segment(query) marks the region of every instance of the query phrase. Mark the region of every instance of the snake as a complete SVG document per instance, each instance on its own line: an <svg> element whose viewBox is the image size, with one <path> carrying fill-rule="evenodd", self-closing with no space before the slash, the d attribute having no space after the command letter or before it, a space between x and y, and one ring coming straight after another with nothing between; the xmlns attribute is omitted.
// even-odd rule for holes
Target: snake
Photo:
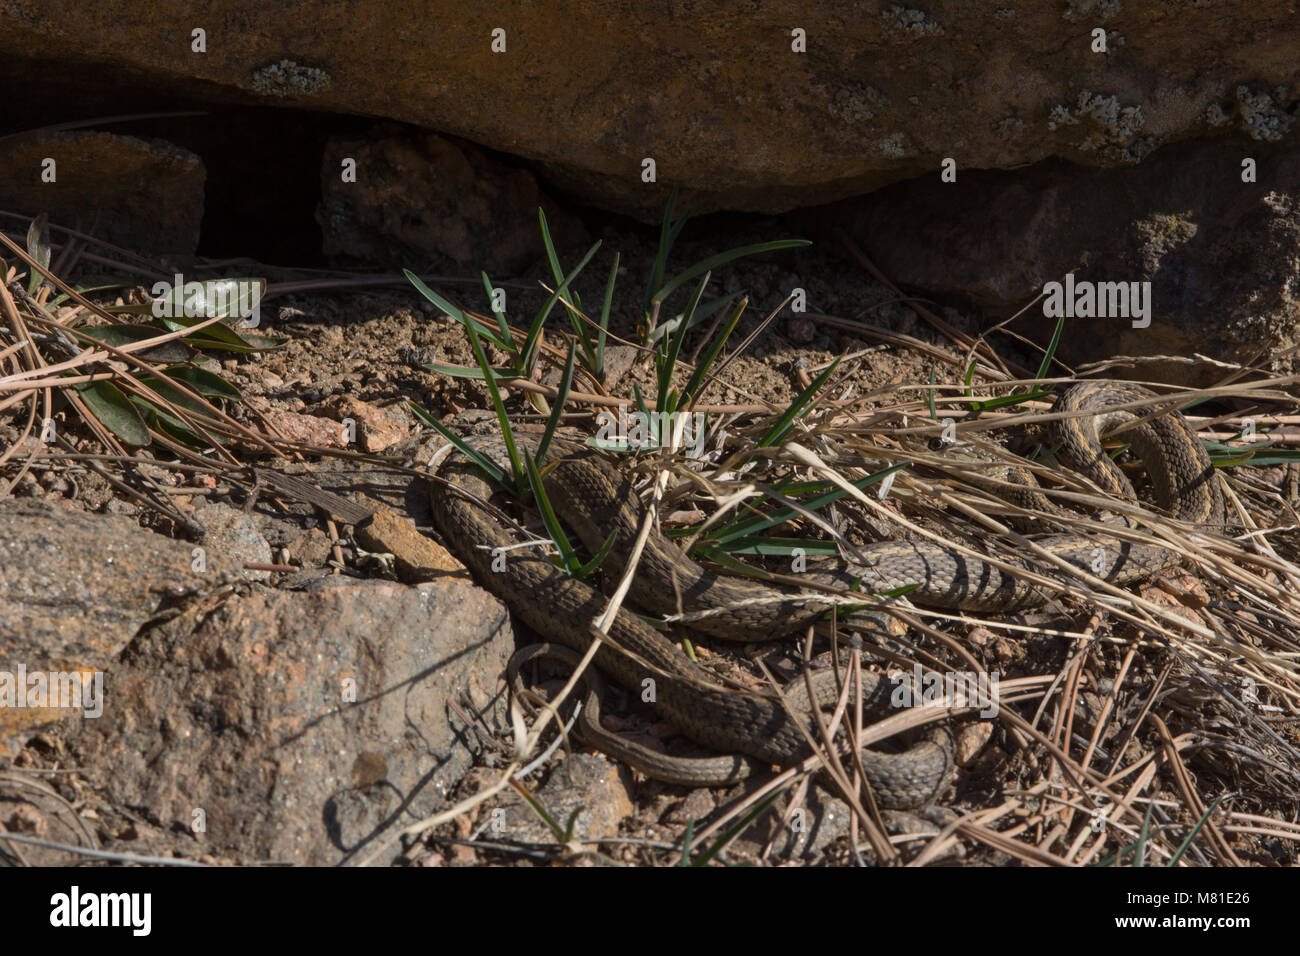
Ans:
<svg viewBox="0 0 1300 956"><path fill-rule="evenodd" d="M706 759L672 758L584 722L584 737L653 778L689 785L717 785L742 779L763 765L790 766L810 757L816 732L810 709L831 706L840 694L831 671L789 683L786 693L726 686L642 616L622 607L602 635L592 625L608 604L605 594L555 565L491 500L498 489L471 458L455 449L437 466L437 480L429 483L434 524L450 550L535 633L582 654L599 638L593 664L623 687L651 701L656 712L685 737L724 756ZM1143 385L1085 380L1064 391L1053 406L1058 458L1112 496L1136 502L1132 483L1103 447L1101 435L1122 425L1133 453L1144 462L1156 502L1173 519L1210 534L1224 527L1224 504L1214 467L1187 420L1176 410L1141 418L1126 406L1158 397ZM642 611L663 616L694 609L690 627L719 639L750 642L788 635L827 615L828 603L820 590L728 575L703 567L652 526L626 596ZM930 540L887 540L858 546L854 560L807 576L812 585L855 588L854 600L909 588L907 598L919 606L997 612L1042 605L1063 589L1043 584L1041 568L1015 558L1002 561L1011 571L950 545ZM539 464L548 501L591 553L607 552L601 567L608 580L618 581L626 567L644 513L632 479L595 448L554 441ZM900 753L861 750L862 769L880 806L899 809L925 806L946 791L955 764L951 739L934 733ZM1180 561L1179 554L1158 542L1098 533L1053 533L1037 538L1036 545L1071 565L1119 587L1139 581ZM874 715L890 714L893 685L880 674L860 672L865 711ZM1018 501L1050 514L1060 511L1027 470L1009 475ZM476 452L508 470L507 447L499 435L473 443ZM1040 573L1037 582L1016 575L1017 566ZM535 454L537 443L518 435L515 441Z"/></svg>

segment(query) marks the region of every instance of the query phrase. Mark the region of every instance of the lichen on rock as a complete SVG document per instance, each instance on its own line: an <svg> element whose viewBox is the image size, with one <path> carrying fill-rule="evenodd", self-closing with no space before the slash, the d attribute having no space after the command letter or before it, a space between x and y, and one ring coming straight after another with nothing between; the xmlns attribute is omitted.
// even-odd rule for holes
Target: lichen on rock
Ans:
<svg viewBox="0 0 1300 956"><path fill-rule="evenodd" d="M328 72L320 68L305 66L287 58L256 70L253 74L252 86L254 90L261 94L281 97L305 95L315 93L329 85L330 77Z"/></svg>

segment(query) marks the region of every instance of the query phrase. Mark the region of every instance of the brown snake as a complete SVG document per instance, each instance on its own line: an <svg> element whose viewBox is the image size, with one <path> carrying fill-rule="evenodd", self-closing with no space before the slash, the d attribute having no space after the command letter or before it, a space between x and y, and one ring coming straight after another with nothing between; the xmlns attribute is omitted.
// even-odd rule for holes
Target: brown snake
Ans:
<svg viewBox="0 0 1300 956"><path fill-rule="evenodd" d="M817 734L806 714L805 681L792 681L784 701L775 694L723 687L708 671L689 660L671 640L626 610L620 610L595 658L596 667L638 694L647 678L655 680L655 709L684 735L710 748L787 766L810 755L806 732ZM495 490L467 457L455 452L438 469L447 489L431 482L431 503L436 525L452 551L535 632L582 652L591 644L592 622L603 612L607 598L587 584L564 573L532 546L516 547L530 540L487 503ZM720 638L750 642L790 633L827 613L828 604L811 591L713 574L652 529L628 596L642 610L667 615L684 608L712 611L691 626ZM1039 605L1058 593L937 542L893 540L859 547L867 562L807 578L875 595L914 584L907 597L918 605L977 610L1006 610ZM642 508L629 480L592 449L569 446L551 452L544 486L554 507L593 553L613 530L616 538L603 567L609 579L618 580L637 532ZM1182 415L1174 412L1131 426L1124 435L1145 463L1157 502L1175 518L1213 532L1223 527L1223 500L1209 458ZM1076 414L1057 423L1058 455L1111 495L1134 499L1129 481L1101 448L1100 431L1137 417L1112 406L1151 398L1155 394L1134 384L1078 383L1061 396L1053 410ZM947 786L953 754L941 741L927 740L898 755L863 750L863 767L881 806L904 808L929 803ZM1177 554L1157 544L1132 542L1105 535L1055 534L1035 541L1050 553L1114 585L1132 583L1176 562ZM681 783L708 784L739 779L751 765L738 755L701 763L669 758L605 734L601 746L652 776ZM862 672L864 708L879 716L890 712L891 684L878 674ZM829 671L811 685L820 707L838 695ZM1025 486L1021 498L1050 513L1059 511L1036 486ZM500 438L474 445L483 455L505 462Z"/></svg>

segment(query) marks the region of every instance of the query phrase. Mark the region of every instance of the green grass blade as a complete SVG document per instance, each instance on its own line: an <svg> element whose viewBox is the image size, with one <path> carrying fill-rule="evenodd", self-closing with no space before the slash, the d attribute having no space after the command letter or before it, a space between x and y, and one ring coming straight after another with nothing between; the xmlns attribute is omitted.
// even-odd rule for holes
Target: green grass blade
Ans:
<svg viewBox="0 0 1300 956"><path fill-rule="evenodd" d="M748 297L741 297L723 327L709 344L696 368L683 391L683 405L689 409L700 392L701 386L725 344L737 325L748 304Z"/></svg>
<svg viewBox="0 0 1300 956"><path fill-rule="evenodd" d="M675 276L658 289L651 298L662 302L664 298L679 286L692 280L703 273L711 271L724 264L742 258L790 248L802 247L812 244L807 240L775 240L773 241L734 248L706 259L694 265Z"/></svg>
<svg viewBox="0 0 1300 956"><path fill-rule="evenodd" d="M797 509L783 505L770 514L759 514L716 529L707 539L714 546L721 547L740 539L756 535L802 515ZM813 498L798 502L808 512L817 512L848 494L847 490L836 485ZM863 490L906 467L909 463L902 462L850 482L853 487Z"/></svg>
<svg viewBox="0 0 1300 956"><path fill-rule="evenodd" d="M576 356L575 343L571 340L565 366L558 386L557 395L548 419L536 456L538 460L544 460L546 452L563 413L571 386Z"/></svg>
<svg viewBox="0 0 1300 956"><path fill-rule="evenodd" d="M488 300L489 307L497 320L501 341L513 342L513 340L506 315L495 307L495 301L494 288L488 275L485 271L481 271L481 277Z"/></svg>
<svg viewBox="0 0 1300 956"><path fill-rule="evenodd" d="M973 413L1019 405L1029 401L1038 400L1048 397L1052 394L1051 390L1046 388L1035 388L1029 392L1010 395L998 396L989 399L970 401L965 402L967 410Z"/></svg>
<svg viewBox="0 0 1300 956"><path fill-rule="evenodd" d="M708 549L700 552L699 556L707 559L736 576L751 577L761 579L765 576L763 571L734 557L730 552L716 549Z"/></svg>
<svg viewBox="0 0 1300 956"><path fill-rule="evenodd" d="M665 335L676 334L684 323L687 330L696 327L709 319L717 312L734 300L734 296L720 296L696 307L692 315L680 313L672 318L661 321L645 340L648 345L657 345Z"/></svg>
<svg viewBox="0 0 1300 956"><path fill-rule="evenodd" d="M1150 827L1154 804L1149 802L1136 842L1125 845L1114 853L1098 861L1094 866L1101 867L1109 867L1119 862L1126 856L1134 856L1134 866L1143 867L1145 860L1145 849L1150 833Z"/></svg>
<svg viewBox="0 0 1300 956"><path fill-rule="evenodd" d="M529 329L522 350L521 369L530 374L535 364L537 344L544 322L549 316L559 298L566 293L569 285L582 271L601 246L602 242L596 241L572 272L560 283L538 313Z"/></svg>
<svg viewBox="0 0 1300 956"><path fill-rule="evenodd" d="M655 419L650 412L638 384L634 382L633 385L634 398L640 412L644 417L648 430L653 430Z"/></svg>
<svg viewBox="0 0 1300 956"><path fill-rule="evenodd" d="M1228 795L1224 794L1216 798L1197 822L1191 831L1178 848L1167 864L1169 868L1176 867L1205 824L1210 818L1219 804ZM1149 803L1148 812L1149 814L1151 805Z"/></svg>
<svg viewBox="0 0 1300 956"><path fill-rule="evenodd" d="M525 453L524 460L528 484L549 535L559 551L563 568L568 575L574 576L581 566L574 548L564 531L554 510L546 494L542 477L535 460L532 455Z"/></svg>
<svg viewBox="0 0 1300 956"><path fill-rule="evenodd" d="M446 428L415 402L408 402L408 406L419 419L432 428L478 466L498 486L508 491L512 490L512 485L503 471L492 461L484 456L453 432Z"/></svg>
<svg viewBox="0 0 1300 956"><path fill-rule="evenodd" d="M464 316L464 325L469 334L472 349L479 364L501 427L502 435L508 454L512 469L513 487L517 493L522 492L526 484L526 476L514 438L510 422L490 365L473 324Z"/></svg>
<svg viewBox="0 0 1300 956"><path fill-rule="evenodd" d="M561 283L563 279L563 273L549 230L547 219L543 209L538 206L538 218L546 255L556 283Z"/></svg>
<svg viewBox="0 0 1300 956"><path fill-rule="evenodd" d="M547 257L556 283L563 283L564 275L551 236L547 219L543 210L539 205L538 210L539 222ZM581 309L581 301L576 291L571 291L574 307Z"/></svg>
<svg viewBox="0 0 1300 956"><path fill-rule="evenodd" d="M601 566L608 555L617 536L617 531L611 531L600 548L590 561L578 568L574 576L580 579L585 579L594 571Z"/></svg>
<svg viewBox="0 0 1300 956"><path fill-rule="evenodd" d="M704 850L694 862L693 866L704 866L711 862L714 858L770 808L777 798L778 794L774 792L756 806L732 827L722 834L711 846Z"/></svg>
<svg viewBox="0 0 1300 956"><path fill-rule="evenodd" d="M645 308L648 313L651 309L656 290L662 284L667 266L667 262L671 249L685 222L686 216L674 227L673 215L679 192L678 186L674 186L666 205L661 225L660 236L646 294Z"/></svg>
<svg viewBox="0 0 1300 956"><path fill-rule="evenodd" d="M596 368L592 370L598 380L604 383L605 376L604 367L605 350L608 326L620 259L620 255L616 251L605 290L599 322L600 329L597 340L596 359Z"/></svg>
<svg viewBox="0 0 1300 956"><path fill-rule="evenodd" d="M566 845L573 840L576 823L580 815L585 809L585 805L577 805L570 814L567 820L564 833L564 842Z"/></svg>
<svg viewBox="0 0 1300 956"><path fill-rule="evenodd" d="M773 447L788 433L797 417L805 413L813 398L837 367L841 359L837 357L828 367L799 394L773 427L759 443L757 447Z"/></svg>
<svg viewBox="0 0 1300 956"><path fill-rule="evenodd" d="M700 282L683 315L683 319L677 332L669 341L667 351L659 354L657 411L671 413L675 410L673 399L668 397L674 371L689 324L689 318L694 312L710 279L710 273L705 273Z"/></svg>
<svg viewBox="0 0 1300 956"><path fill-rule="evenodd" d="M1065 319L1063 314L1058 319L1055 329L1035 378L1042 379L1046 378L1058 346L1063 329Z"/></svg>
<svg viewBox="0 0 1300 956"><path fill-rule="evenodd" d="M513 355L517 352L512 339L508 334L504 340L499 337L499 333L490 329L467 316L461 309L431 289L411 271L403 269L403 274L422 295L449 316L467 325L472 323L480 335L486 338L499 348Z"/></svg>
<svg viewBox="0 0 1300 956"><path fill-rule="evenodd" d="M538 816L546 825L555 837L557 842L563 845L567 843L569 838L568 828L561 827L551 814L546 809L541 802L524 788L520 788L518 791ZM578 805L570 819L570 826L584 807Z"/></svg>

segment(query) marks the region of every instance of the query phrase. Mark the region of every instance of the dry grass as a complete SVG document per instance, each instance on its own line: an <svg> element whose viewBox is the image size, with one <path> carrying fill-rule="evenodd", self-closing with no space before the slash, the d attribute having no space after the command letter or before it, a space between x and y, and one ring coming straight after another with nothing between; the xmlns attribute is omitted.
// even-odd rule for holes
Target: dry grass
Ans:
<svg viewBox="0 0 1300 956"><path fill-rule="evenodd" d="M1014 617L939 614L892 601L888 610L911 625L911 635L883 652L891 666L999 674L1002 692L992 746L963 779L950 806L956 814L937 834L888 836L859 772L828 750L771 779L690 835L697 849L721 838L767 797L784 791L786 821L806 796L813 773L846 800L855 818L848 858L920 865L976 854L1034 865L1271 865L1296 858L1300 807L1300 612L1295 453L1270 449L1283 463L1261 467L1243 461L1223 470L1229 525L1221 536L1181 525L1140 502L1116 502L1079 479L1007 452L1003 438L1040 431L1057 418L1046 402L1031 402L1011 413L964 414L942 396L960 391L960 404L971 400L964 387L906 386L854 400L837 395L833 378L819 402L778 449L752 458L754 437L768 429L774 416L740 412L728 419L724 460L700 466L678 456L648 455L663 496L660 512L704 510L710 524L773 502L769 490L785 481L821 479L843 486L892 463L907 462L884 500L852 488L857 517L795 519L777 534L863 541L876 535L928 537L1018 568L1037 555L1041 578L1060 592L1053 609L1070 620L1047 631ZM1133 591L1115 587L1053 557L1015 527L1032 518L1051 531L1117 535L1135 541L1157 541L1180 555L1191 576L1171 570ZM987 465L950 454L918 451L914 436L936 434L926 391L934 391L940 418L955 418L957 434L993 458L1016 462L1056 481L1047 492L1076 515L1036 514L988 490ZM1130 407L1140 417L1206 399L1231 400L1263 428L1295 411L1294 377L1270 377L1258 370L1224 365L1222 386L1187 391L1145 382L1162 396ZM967 716L951 699L865 729L848 725L860 743L870 744L904 728ZM1076 379L981 381L978 374L970 386L977 401L1044 384L1061 387ZM1189 418L1199 433L1220 438L1246 415ZM1138 531L1101 524L1100 507L1137 519ZM676 863L682 852L639 848L643 863ZM1236 443L1242 456L1260 452L1260 446ZM980 634L978 646L962 642L969 633ZM998 657L1005 646L1029 648Z"/></svg>

